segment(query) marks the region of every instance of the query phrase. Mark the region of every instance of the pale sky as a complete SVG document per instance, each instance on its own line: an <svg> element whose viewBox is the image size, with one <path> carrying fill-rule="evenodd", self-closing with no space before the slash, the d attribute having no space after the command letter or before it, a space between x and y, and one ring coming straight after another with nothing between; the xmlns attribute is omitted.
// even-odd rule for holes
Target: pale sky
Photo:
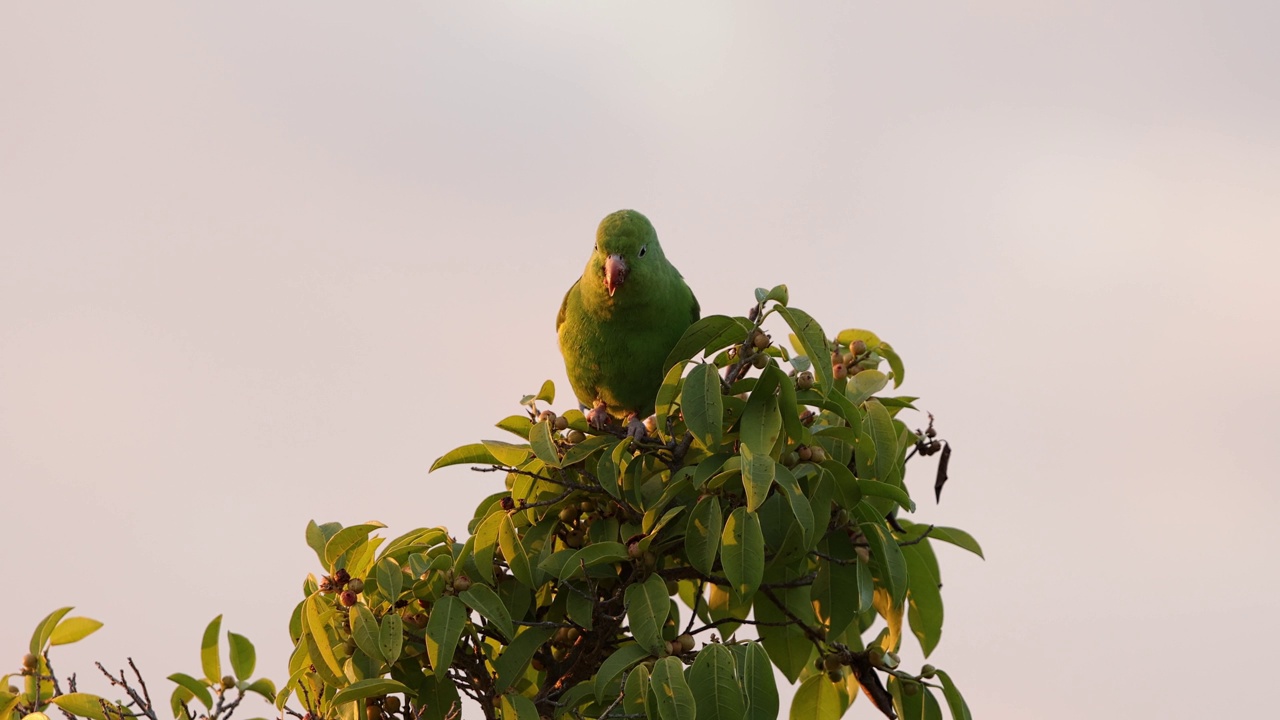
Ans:
<svg viewBox="0 0 1280 720"><path fill-rule="evenodd" d="M169 672L198 672L199 633L214 614L258 644L260 672L284 681L288 616L316 559L302 540L306 521L384 521L392 534L442 523L462 533L476 503L501 481L457 468L427 476L430 461L458 444L503 434L491 426L548 377L570 398L552 327L561 296L584 266L599 218L624 206L646 213L707 313L745 313L753 288L780 283L828 329L869 327L894 344L907 362L906 392L920 396L956 449L941 506L928 497L933 465L920 463L907 478L921 502L916 519L965 527L983 542L988 560L942 550L946 627L933 663L952 672L978 718L1206 718L1274 712L1265 686L1280 638L1278 488L1280 249L1280 7L1272 2L984 2L945 3L377 3L6 3L0 6L0 537L7 575L0 607L0 654L14 671L36 621L62 604L108 623L97 635L52 657L93 692L92 659L117 668L132 654L166 698ZM847 717L879 717L863 698ZM906 664L922 662L908 637Z"/></svg>

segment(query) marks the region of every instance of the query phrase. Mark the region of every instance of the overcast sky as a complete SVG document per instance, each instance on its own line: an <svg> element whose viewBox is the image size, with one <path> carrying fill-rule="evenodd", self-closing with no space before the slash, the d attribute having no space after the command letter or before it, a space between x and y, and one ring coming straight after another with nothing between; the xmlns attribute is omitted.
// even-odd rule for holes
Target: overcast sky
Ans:
<svg viewBox="0 0 1280 720"><path fill-rule="evenodd" d="M1280 7L1273 2L981 2L947 3L371 3L4 3L0 9L0 535L7 570L0 605L0 669L16 670L34 623L62 604L108 623L95 637L53 655L58 670L78 670L86 690L93 658L117 668L132 654L166 697L169 672L198 672L199 633L212 616L258 643L261 672L286 680L287 619L316 560L302 539L306 521L384 521L392 534L441 523L462 532L475 504L501 481L457 468L427 476L432 459L461 443L502 435L492 425L549 377L569 396L552 324L562 295L584 266L599 218L624 206L646 213L707 313L745 313L753 288L780 283L829 329L869 327L894 344L907 362L907 384L956 448L942 505L929 499L930 460L913 469L919 520L966 527L984 544L988 560L942 549L947 624L934 663L951 671L979 718L1220 717L1274 712L1265 687L1280 636L1279 528L1280 402L1277 266L1280 261ZM850 716L877 717L864 698ZM906 663L921 663L910 638Z"/></svg>

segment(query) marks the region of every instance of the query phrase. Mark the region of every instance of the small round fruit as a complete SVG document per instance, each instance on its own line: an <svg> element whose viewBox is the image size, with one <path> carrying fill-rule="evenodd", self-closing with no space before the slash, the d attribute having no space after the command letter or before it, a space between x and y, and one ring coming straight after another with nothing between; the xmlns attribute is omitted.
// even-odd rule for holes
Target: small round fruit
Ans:
<svg viewBox="0 0 1280 720"><path fill-rule="evenodd" d="M823 669L828 672L839 671L842 666L840 659L834 655L828 655L823 658Z"/></svg>
<svg viewBox="0 0 1280 720"><path fill-rule="evenodd" d="M668 643L668 650L669 654L674 655L678 655L682 654L683 650L681 643L677 640L673 640Z"/></svg>
<svg viewBox="0 0 1280 720"><path fill-rule="evenodd" d="M546 663L539 657L535 656L531 661L531 665L535 671L540 672L544 671L546 668Z"/></svg>
<svg viewBox="0 0 1280 720"><path fill-rule="evenodd" d="M367 720L382 720L383 716L382 709L376 705L368 705L366 708L366 714Z"/></svg>
<svg viewBox="0 0 1280 720"><path fill-rule="evenodd" d="M568 523L576 520L580 512L577 506L570 506L562 509L559 514L559 519L563 522Z"/></svg>
<svg viewBox="0 0 1280 720"><path fill-rule="evenodd" d="M648 434L655 434L657 430L657 424L655 416L649 416L644 419L643 424Z"/></svg>
<svg viewBox="0 0 1280 720"><path fill-rule="evenodd" d="M856 356L852 353L846 353L842 355L841 359L841 363L847 366L853 364L856 360Z"/></svg>
<svg viewBox="0 0 1280 720"><path fill-rule="evenodd" d="M807 462L811 460L813 456L813 449L807 446L800 446L796 452L800 461Z"/></svg>
<svg viewBox="0 0 1280 720"><path fill-rule="evenodd" d="M666 591L667 591L669 596L673 596L677 594L679 590L679 585L677 581L673 580L667 580L665 584Z"/></svg>
<svg viewBox="0 0 1280 720"><path fill-rule="evenodd" d="M683 652L689 652L693 650L695 645L695 638L690 634L685 633L679 636L677 640L682 648Z"/></svg>
<svg viewBox="0 0 1280 720"><path fill-rule="evenodd" d="M594 501L590 500L584 500L580 502L579 507L580 511L586 513L592 512L596 509L596 505Z"/></svg>
<svg viewBox="0 0 1280 720"><path fill-rule="evenodd" d="M24 669L28 671L34 671L38 668L39 660L35 654L28 653L23 656L22 664Z"/></svg>
<svg viewBox="0 0 1280 720"><path fill-rule="evenodd" d="M354 606L357 602L357 594L350 590L345 590L340 595L340 601L343 606L348 607Z"/></svg>
<svg viewBox="0 0 1280 720"><path fill-rule="evenodd" d="M932 427L928 427L925 433L927 437L932 439L936 437L936 430Z"/></svg>
<svg viewBox="0 0 1280 720"><path fill-rule="evenodd" d="M356 578L349 581L348 585L348 589L358 594L362 592L364 588L364 581L358 578Z"/></svg>
<svg viewBox="0 0 1280 720"><path fill-rule="evenodd" d="M836 380L843 379L848 376L848 370L844 364L835 364L832 369L833 375Z"/></svg>
<svg viewBox="0 0 1280 720"><path fill-rule="evenodd" d="M339 569L333 575L334 580L339 586L347 584L351 578L348 572L344 569Z"/></svg>
<svg viewBox="0 0 1280 720"><path fill-rule="evenodd" d="M555 413L549 410L543 410L538 416L538 421L541 422L545 421L554 422L556 417Z"/></svg>
<svg viewBox="0 0 1280 720"><path fill-rule="evenodd" d="M236 679L230 675L226 675L221 679L221 683L224 689L233 689L236 685Z"/></svg>
<svg viewBox="0 0 1280 720"><path fill-rule="evenodd" d="M864 368L856 364L849 367L846 372L847 376L854 376L862 372Z"/></svg>
<svg viewBox="0 0 1280 720"><path fill-rule="evenodd" d="M554 421L554 426L555 430L562 431L567 429L569 425L567 418L563 417L556 417Z"/></svg>
<svg viewBox="0 0 1280 720"><path fill-rule="evenodd" d="M815 445L815 446L811 448L811 461L815 463L820 463L826 460L826 452L823 447Z"/></svg>
<svg viewBox="0 0 1280 720"><path fill-rule="evenodd" d="M581 530L575 529L565 534L564 542L567 547L576 549L582 546L584 537Z"/></svg>
<svg viewBox="0 0 1280 720"><path fill-rule="evenodd" d="M454 579L453 584L455 591L460 592L464 592L470 589L472 585L471 579L466 575L459 575Z"/></svg>
<svg viewBox="0 0 1280 720"><path fill-rule="evenodd" d="M867 652L867 658L871 665L879 667L882 663L884 658L884 651L879 647L872 647Z"/></svg>
<svg viewBox="0 0 1280 720"><path fill-rule="evenodd" d="M814 383L814 377L811 371L803 371L796 377L796 385L799 390L806 390L811 389Z"/></svg>
<svg viewBox="0 0 1280 720"><path fill-rule="evenodd" d="M787 468L793 467L800 461L798 452L794 451L789 452L784 454L782 458L782 464Z"/></svg>
<svg viewBox="0 0 1280 720"><path fill-rule="evenodd" d="M757 329L753 332L752 345L757 349L762 350L768 347L770 343L768 336L762 331Z"/></svg>
<svg viewBox="0 0 1280 720"><path fill-rule="evenodd" d="M21 691L16 686L10 685L8 688L8 694L17 696Z"/></svg>
<svg viewBox="0 0 1280 720"><path fill-rule="evenodd" d="M834 671L829 671L827 674L829 681L833 683L839 683L843 681L843 676L842 671L836 670Z"/></svg>
<svg viewBox="0 0 1280 720"><path fill-rule="evenodd" d="M926 679L933 678L937 673L936 667L930 664L925 664L921 669L920 676Z"/></svg>
<svg viewBox="0 0 1280 720"><path fill-rule="evenodd" d="M586 436L584 432L574 429L569 431L566 438L570 444L578 444L586 440Z"/></svg>
<svg viewBox="0 0 1280 720"><path fill-rule="evenodd" d="M751 363L754 368L759 369L763 369L769 364L769 356L763 353L753 356Z"/></svg>
<svg viewBox="0 0 1280 720"><path fill-rule="evenodd" d="M867 350L865 342L862 340L854 340L850 346L850 352L856 356L859 356L865 354Z"/></svg>
<svg viewBox="0 0 1280 720"><path fill-rule="evenodd" d="M638 542L632 542L627 545L628 556L634 559L639 559L644 556L645 552L640 546Z"/></svg>
<svg viewBox="0 0 1280 720"><path fill-rule="evenodd" d="M385 698L383 702L383 710L389 713L395 713L399 711L401 704L399 697L393 695Z"/></svg>

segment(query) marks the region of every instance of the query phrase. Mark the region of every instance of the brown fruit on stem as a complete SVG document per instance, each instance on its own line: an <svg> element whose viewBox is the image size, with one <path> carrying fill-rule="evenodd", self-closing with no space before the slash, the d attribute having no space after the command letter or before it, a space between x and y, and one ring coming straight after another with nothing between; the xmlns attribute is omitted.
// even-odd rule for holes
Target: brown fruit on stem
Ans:
<svg viewBox="0 0 1280 720"><path fill-rule="evenodd" d="M796 379L796 385L799 390L806 390L811 389L814 383L814 377L811 371L804 371L799 373Z"/></svg>
<svg viewBox="0 0 1280 720"><path fill-rule="evenodd" d="M358 594L362 592L364 588L364 581L358 578L356 578L349 581L348 585L348 589Z"/></svg>
<svg viewBox="0 0 1280 720"><path fill-rule="evenodd" d="M560 431L566 430L569 425L567 418L563 417L556 417L554 421L554 426L555 430Z"/></svg>
<svg viewBox="0 0 1280 720"><path fill-rule="evenodd" d="M345 590L340 595L340 601L343 606L348 607L354 606L357 602L357 594L350 590Z"/></svg>
<svg viewBox="0 0 1280 720"><path fill-rule="evenodd" d="M851 343L850 347L851 353L857 356L863 355L867 350L865 342L862 340L856 340Z"/></svg>
<svg viewBox="0 0 1280 720"><path fill-rule="evenodd" d="M692 651L695 645L695 640L693 636L687 633L681 635L677 638L682 650L686 652Z"/></svg>
<svg viewBox="0 0 1280 720"><path fill-rule="evenodd" d="M753 331L752 344L757 350L762 350L768 347L770 343L768 336L762 331L758 329Z"/></svg>
<svg viewBox="0 0 1280 720"><path fill-rule="evenodd" d="M571 444L578 444L586 440L586 434L579 430L575 429L569 432L566 439Z"/></svg>
<svg viewBox="0 0 1280 720"><path fill-rule="evenodd" d="M467 575L459 575L454 579L453 584L455 591L460 592L464 592L471 588L472 582Z"/></svg>
<svg viewBox="0 0 1280 720"><path fill-rule="evenodd" d="M751 364L756 369L763 369L768 365L769 359L767 354L759 353L752 357Z"/></svg>
<svg viewBox="0 0 1280 720"><path fill-rule="evenodd" d="M843 379L848 376L848 370L844 364L838 364L840 363L834 365L832 370L834 378L838 380Z"/></svg>
<svg viewBox="0 0 1280 720"><path fill-rule="evenodd" d="M815 446L811 448L811 461L815 463L821 463L827 459L826 452L823 447L815 445Z"/></svg>
<svg viewBox="0 0 1280 720"><path fill-rule="evenodd" d="M386 712L393 713L398 712L401 706L400 699L396 696L388 696L383 702L383 708Z"/></svg>
<svg viewBox="0 0 1280 720"><path fill-rule="evenodd" d="M382 709L376 705L366 705L366 714L367 720L382 720L383 716Z"/></svg>
<svg viewBox="0 0 1280 720"><path fill-rule="evenodd" d="M799 446L796 452L800 461L806 462L811 460L813 455L813 450L807 446Z"/></svg>
<svg viewBox="0 0 1280 720"><path fill-rule="evenodd" d="M577 506L570 506L562 509L559 514L559 519L563 522L568 523L576 520L580 512Z"/></svg>
<svg viewBox="0 0 1280 720"><path fill-rule="evenodd" d="M28 653L23 656L22 665L25 670L30 671L34 671L38 668L39 658L34 654Z"/></svg>

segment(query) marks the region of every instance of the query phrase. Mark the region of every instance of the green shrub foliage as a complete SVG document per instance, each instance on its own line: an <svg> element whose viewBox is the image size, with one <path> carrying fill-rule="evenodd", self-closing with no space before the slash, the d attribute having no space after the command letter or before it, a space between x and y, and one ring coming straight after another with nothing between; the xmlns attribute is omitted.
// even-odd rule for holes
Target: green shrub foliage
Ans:
<svg viewBox="0 0 1280 720"><path fill-rule="evenodd" d="M798 687L791 714L819 720L841 717L862 690L887 716L941 718L944 703L956 719L970 713L947 673L927 666L912 674L901 667L898 653L907 627L927 657L940 640L943 616L934 540L981 552L975 540L959 529L914 524L901 515L916 509L904 479L909 458L943 449L933 430L913 431L896 416L917 398L885 394L904 380L903 364L892 347L867 330L844 330L831 339L808 313L788 305L785 286L759 291L748 317L708 316L690 327L669 357L648 437L635 442L618 429L594 432L578 409L555 414L552 382L522 401L526 411L496 424L514 437L462 446L437 459L432 469L463 463L505 477L505 488L480 502L463 541L442 528L418 529L384 543L378 525L310 525L306 535L326 574L309 580L290 625L296 646L278 704L297 698L314 717L381 718L385 696L403 694L400 711L431 720L457 716L462 696L477 701L487 717L520 718L775 719L781 712L771 664ZM776 314L788 329L792 353L765 334L761 324Z"/></svg>

